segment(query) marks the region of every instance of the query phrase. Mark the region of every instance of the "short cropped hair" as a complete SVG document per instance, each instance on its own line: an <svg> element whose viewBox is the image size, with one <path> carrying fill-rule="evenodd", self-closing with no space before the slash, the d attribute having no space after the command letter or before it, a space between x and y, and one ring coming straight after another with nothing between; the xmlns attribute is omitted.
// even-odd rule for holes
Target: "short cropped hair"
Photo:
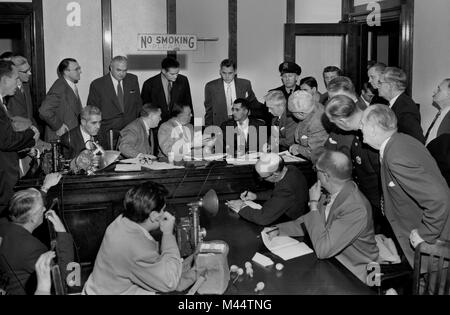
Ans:
<svg viewBox="0 0 450 315"><path fill-rule="evenodd" d="M387 65L381 62L377 62L368 68L370 69L368 70L373 69L378 73L381 73L386 69Z"/></svg>
<svg viewBox="0 0 450 315"><path fill-rule="evenodd" d="M155 114L162 110L161 109L160 107L151 103L147 103L145 104L144 104L140 112L140 117L148 117L152 114Z"/></svg>
<svg viewBox="0 0 450 315"><path fill-rule="evenodd" d="M175 59L170 57L164 58L161 64L161 68L167 71L171 68L179 68L180 66L179 62Z"/></svg>
<svg viewBox="0 0 450 315"><path fill-rule="evenodd" d="M235 100L233 104L241 104L241 108L246 108L244 109L250 110L250 104L248 100L241 98L239 98Z"/></svg>
<svg viewBox="0 0 450 315"><path fill-rule="evenodd" d="M186 107L189 108L191 108L190 105L186 104L179 104L175 103L173 106L172 111L172 118L175 117L179 116L183 112Z"/></svg>
<svg viewBox="0 0 450 315"><path fill-rule="evenodd" d="M287 101L285 96L283 92L278 90L272 90L274 91L269 91L264 98L266 103L272 103L277 104L280 106L286 106Z"/></svg>
<svg viewBox="0 0 450 315"><path fill-rule="evenodd" d="M77 63L77 60L76 60L72 58L65 58L67 59L63 59L58 66L58 74L61 76L63 76L65 71L67 70L70 64L70 62Z"/></svg>
<svg viewBox="0 0 450 315"><path fill-rule="evenodd" d="M373 123L383 130L388 132L393 131L397 131L398 127L398 121L396 116L392 109L387 106L379 104L375 104L366 109L367 113L365 120L369 122Z"/></svg>
<svg viewBox="0 0 450 315"><path fill-rule="evenodd" d="M13 62L16 67L24 65L28 63L28 60L24 57L20 55L16 55L11 57L11 61Z"/></svg>
<svg viewBox="0 0 450 315"><path fill-rule="evenodd" d="M338 74L338 76L342 76L343 74L342 70L339 68L335 66L328 66L324 68L323 73L323 74L333 72L337 72Z"/></svg>
<svg viewBox="0 0 450 315"><path fill-rule="evenodd" d="M102 115L101 111L98 107L90 105L89 105L82 109L80 116L81 119L88 121L90 116L96 115L100 116Z"/></svg>
<svg viewBox="0 0 450 315"><path fill-rule="evenodd" d="M450 89L450 78L447 78L442 81L446 84L447 84L447 88Z"/></svg>
<svg viewBox="0 0 450 315"><path fill-rule="evenodd" d="M346 181L352 179L352 165L351 161L348 156L341 152L329 150L325 150L320 156L316 164L317 166L331 175L331 177L336 178L340 180Z"/></svg>
<svg viewBox="0 0 450 315"><path fill-rule="evenodd" d="M304 77L300 82L300 86L304 84L308 85L311 88L318 88L318 84L316 79L313 77Z"/></svg>
<svg viewBox="0 0 450 315"><path fill-rule="evenodd" d="M389 83L393 83L397 88L397 89L401 91L405 91L407 88L408 83L406 74L402 69L394 67L387 67L383 72L383 77L385 82Z"/></svg>
<svg viewBox="0 0 450 315"><path fill-rule="evenodd" d="M325 107L325 113L334 119L344 118L348 118L358 111L358 107L354 101L349 97L345 95L337 95L329 100Z"/></svg>
<svg viewBox="0 0 450 315"><path fill-rule="evenodd" d="M25 224L30 221L31 215L30 211L36 204L40 200L42 200L42 195L38 190L34 188L30 188L25 190L19 191L14 194L9 203L8 214L10 220L14 223L21 224Z"/></svg>
<svg viewBox="0 0 450 315"><path fill-rule="evenodd" d="M110 65L111 63L111 65L116 62L128 62L128 59L124 56L115 56L111 61Z"/></svg>
<svg viewBox="0 0 450 315"><path fill-rule="evenodd" d="M236 64L236 62L234 60L230 59L226 59L222 61L220 65L220 68L225 67L233 67L234 71L235 70L237 69Z"/></svg>
<svg viewBox="0 0 450 315"><path fill-rule="evenodd" d="M164 207L166 202L165 199L168 194L167 189L163 185L150 181L131 188L126 194L124 200L124 207L123 216L136 223L144 223L149 217L151 212L155 211L158 212Z"/></svg>
<svg viewBox="0 0 450 315"><path fill-rule="evenodd" d="M0 80L4 77L11 77L13 73L14 69L14 64L10 61L0 60Z"/></svg>
<svg viewBox="0 0 450 315"><path fill-rule="evenodd" d="M336 93L340 91L350 93L348 94L356 95L355 87L350 78L343 76L339 76L330 81L327 88L329 92Z"/></svg>
<svg viewBox="0 0 450 315"><path fill-rule="evenodd" d="M10 61L11 59L14 55L14 53L9 51L7 51L3 53L0 56L0 60Z"/></svg>

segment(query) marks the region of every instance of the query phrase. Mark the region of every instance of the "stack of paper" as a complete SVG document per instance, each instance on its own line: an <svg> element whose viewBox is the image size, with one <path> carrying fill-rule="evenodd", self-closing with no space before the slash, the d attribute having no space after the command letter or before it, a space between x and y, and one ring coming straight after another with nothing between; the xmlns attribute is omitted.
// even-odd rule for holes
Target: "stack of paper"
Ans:
<svg viewBox="0 0 450 315"><path fill-rule="evenodd" d="M297 157L293 155L288 151L284 151L284 152L279 153L279 156L283 158L283 159L286 163L297 162L306 162L306 160L299 157Z"/></svg>
<svg viewBox="0 0 450 315"><path fill-rule="evenodd" d="M115 168L115 171L118 172L126 172L141 171L142 169L142 167L138 164L117 164Z"/></svg>
<svg viewBox="0 0 450 315"><path fill-rule="evenodd" d="M313 253L313 250L308 247L305 243L301 243L294 239L290 237L284 236L277 236L270 239L268 235L263 231L261 234L264 243L267 248L274 254L278 256L284 260L288 260L305 255Z"/></svg>

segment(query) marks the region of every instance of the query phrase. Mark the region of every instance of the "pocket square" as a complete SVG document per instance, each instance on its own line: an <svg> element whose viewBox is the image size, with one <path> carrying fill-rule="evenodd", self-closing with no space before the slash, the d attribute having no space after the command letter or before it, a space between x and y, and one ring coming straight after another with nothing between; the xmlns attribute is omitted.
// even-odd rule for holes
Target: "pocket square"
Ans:
<svg viewBox="0 0 450 315"><path fill-rule="evenodd" d="M335 145L338 143L330 137L329 140L330 143L334 145Z"/></svg>
<svg viewBox="0 0 450 315"><path fill-rule="evenodd" d="M129 94L130 93L131 94L135 94L136 92L136 90L130 90Z"/></svg>
<svg viewBox="0 0 450 315"><path fill-rule="evenodd" d="M396 187L396 184L395 186L394 182L391 181L388 185L388 186L392 188Z"/></svg>

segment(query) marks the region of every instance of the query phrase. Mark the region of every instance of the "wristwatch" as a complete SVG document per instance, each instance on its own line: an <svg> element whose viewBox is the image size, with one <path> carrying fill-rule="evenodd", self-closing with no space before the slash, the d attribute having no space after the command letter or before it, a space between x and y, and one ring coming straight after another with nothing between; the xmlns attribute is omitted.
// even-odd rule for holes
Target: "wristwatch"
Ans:
<svg viewBox="0 0 450 315"><path fill-rule="evenodd" d="M308 203L309 208L312 210L318 210L318 202L320 201L316 200L310 200ZM316 205L316 208L315 209L311 209L314 204Z"/></svg>

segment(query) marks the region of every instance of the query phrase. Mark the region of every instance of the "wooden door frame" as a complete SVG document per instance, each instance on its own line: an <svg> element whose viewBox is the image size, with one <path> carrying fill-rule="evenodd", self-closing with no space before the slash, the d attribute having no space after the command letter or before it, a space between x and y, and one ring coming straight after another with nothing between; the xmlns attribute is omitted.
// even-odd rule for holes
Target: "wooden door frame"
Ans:
<svg viewBox="0 0 450 315"><path fill-rule="evenodd" d="M355 53L360 41L359 30L352 36L348 36L350 28L354 25L343 23L295 23L297 24L287 23L285 25L284 60L295 62L296 58L296 36L343 36L344 40L342 46L341 65L345 73L352 78L357 88L359 88L360 82L360 62L359 53ZM356 68L351 66L356 64Z"/></svg>
<svg viewBox="0 0 450 315"><path fill-rule="evenodd" d="M399 67L404 70L408 78L408 92L411 93L413 84L413 57L414 35L414 0L387 0L379 2L381 9L381 22L386 21L399 20L400 26L399 61ZM354 0L342 0L342 22L349 22L366 23L367 16L370 12L367 11L367 5L354 6Z"/></svg>
<svg viewBox="0 0 450 315"><path fill-rule="evenodd" d="M32 67L33 101L35 114L37 114L37 110L46 94L45 73L44 33L43 26L43 11L42 0L33 0L31 3L5 2L0 3L0 18L5 21L16 21L24 25L24 32L23 30L24 41L29 41L31 45L27 51L22 52L29 61Z"/></svg>

